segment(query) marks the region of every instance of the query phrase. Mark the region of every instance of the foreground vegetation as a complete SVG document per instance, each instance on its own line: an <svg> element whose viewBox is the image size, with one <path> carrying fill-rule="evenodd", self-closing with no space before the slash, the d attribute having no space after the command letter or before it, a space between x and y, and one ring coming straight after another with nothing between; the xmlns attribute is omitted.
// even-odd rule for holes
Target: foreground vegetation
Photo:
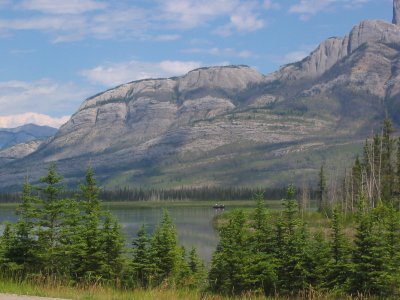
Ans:
<svg viewBox="0 0 400 300"><path fill-rule="evenodd" d="M400 143L390 137L390 125L386 123L381 137L375 137L377 147L367 142L363 163L358 158L352 171L350 190L348 177L344 182L341 196L330 194L322 167L318 187L318 212L307 212L304 197L296 197L296 188L289 186L281 211L270 211L265 208L264 194L256 193L257 209L236 210L224 216L219 225L220 241L214 254L208 273L194 249L188 250L180 246L174 224L166 210L159 224L152 234L143 225L128 250L117 221L103 206L98 198L99 191L91 169L87 170L86 180L77 194L69 198L64 197L61 178L53 164L39 186L24 185L23 200L17 209L19 220L14 224L7 224L0 240L0 269L4 284L0 290L9 292L18 284L21 292L26 287L27 293L58 292L54 296L68 297L68 292L75 290L75 299L149 299L219 299L223 297L242 297L251 299L288 297L328 299L333 298L400 298L400 213L398 208L400 191Z"/></svg>

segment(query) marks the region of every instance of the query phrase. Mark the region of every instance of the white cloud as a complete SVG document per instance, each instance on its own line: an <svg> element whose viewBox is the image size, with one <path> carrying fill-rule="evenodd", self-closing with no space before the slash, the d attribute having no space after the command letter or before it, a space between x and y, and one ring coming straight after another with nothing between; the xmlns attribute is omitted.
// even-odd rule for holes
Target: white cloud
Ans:
<svg viewBox="0 0 400 300"><path fill-rule="evenodd" d="M137 39L161 41L172 41L180 38L180 34L175 32L193 29L202 26L218 26L225 23L214 32L227 36L236 32L245 33L255 31L265 27L266 23L261 14L264 10L278 8L277 2L269 0L181 0L152 0L157 4L150 8L139 1L123 1L107 2L103 0L70 0L66 1L44 0L23 0L14 2L14 12L7 17L0 18L0 36L6 36L11 34L15 31L26 30L35 30L49 34L56 43L80 40L90 36L99 39ZM161 29L164 34L159 34Z"/></svg>
<svg viewBox="0 0 400 300"><path fill-rule="evenodd" d="M280 4L275 2L276 1L268 0L264 0L264 5L263 3L264 9L270 10L271 9L280 9L281 7L281 5Z"/></svg>
<svg viewBox="0 0 400 300"><path fill-rule="evenodd" d="M337 8L341 8L350 9L358 7L364 4L369 2L371 0L301 0L296 4L290 6L289 11L291 13L299 14L302 20L308 20L312 16L322 11L325 11Z"/></svg>
<svg viewBox="0 0 400 300"><path fill-rule="evenodd" d="M167 35L158 35L150 38L153 40L158 41L175 41L181 38L181 36L177 34L169 34L171 35L165 34Z"/></svg>
<svg viewBox="0 0 400 300"><path fill-rule="evenodd" d="M168 21L175 27L182 29L188 29L197 27L205 24L209 21L217 17L231 14L240 3L240 0L206 0L202 1L194 0L168 0L170 1L159 0L160 5L160 9L162 13L161 17Z"/></svg>
<svg viewBox="0 0 400 300"><path fill-rule="evenodd" d="M62 42L78 40L91 36L100 39L113 39L142 38L149 38L144 33L148 25L149 12L143 9L134 7L124 8L118 8L98 12L91 14L41 14L28 17L0 18L0 33L4 34L22 30L35 30L47 33L53 36L55 42Z"/></svg>
<svg viewBox="0 0 400 300"><path fill-rule="evenodd" d="M60 83L45 79L31 82L21 81L12 81L0 82L0 100L1 114L8 115L20 114L28 111L50 115L62 116L70 114L76 110L84 99L95 92L93 89L85 88L80 87L73 83Z"/></svg>
<svg viewBox="0 0 400 300"><path fill-rule="evenodd" d="M234 49L230 48L219 48L215 47L213 48L208 49L200 48L195 48L183 50L184 53L205 54L211 55L214 56L233 57L246 58L255 57L255 56L251 51L247 50L238 51Z"/></svg>
<svg viewBox="0 0 400 300"><path fill-rule="evenodd" d="M92 82L104 85L105 86L114 86L128 82L142 79L168 77L182 75L191 70L201 67L202 63L195 61L173 61L167 60L159 62L142 62L133 60L128 62L108 63L104 64L91 69L81 71L81 75L85 77Z"/></svg>
<svg viewBox="0 0 400 300"><path fill-rule="evenodd" d="M260 17L258 11L260 7L258 2L248 1L249 2L244 2L236 7L234 11L230 15L230 22L227 24L220 27L215 30L215 34L216 33L223 36L228 36L235 32L246 33L256 31L265 27L266 23L265 20Z"/></svg>
<svg viewBox="0 0 400 300"><path fill-rule="evenodd" d="M0 116L0 128L12 128L32 123L37 125L55 127L53 128L58 128L64 124L69 120L70 116L65 116L58 118L54 118L47 115L30 112L21 114L14 115Z"/></svg>
<svg viewBox="0 0 400 300"><path fill-rule="evenodd" d="M17 7L21 9L39 11L43 13L56 14L79 14L84 13L89 11L100 10L104 9L107 7L106 3L92 0L70 0L66 1L44 0L25 0L20 3Z"/></svg>

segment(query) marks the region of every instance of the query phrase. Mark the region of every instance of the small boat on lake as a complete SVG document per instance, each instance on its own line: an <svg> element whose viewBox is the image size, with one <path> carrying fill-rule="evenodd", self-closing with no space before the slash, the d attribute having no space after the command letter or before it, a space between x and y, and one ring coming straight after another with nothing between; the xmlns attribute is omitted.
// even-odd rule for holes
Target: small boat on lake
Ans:
<svg viewBox="0 0 400 300"><path fill-rule="evenodd" d="M213 205L213 208L216 209L224 209L225 207L225 205L221 204L217 204Z"/></svg>

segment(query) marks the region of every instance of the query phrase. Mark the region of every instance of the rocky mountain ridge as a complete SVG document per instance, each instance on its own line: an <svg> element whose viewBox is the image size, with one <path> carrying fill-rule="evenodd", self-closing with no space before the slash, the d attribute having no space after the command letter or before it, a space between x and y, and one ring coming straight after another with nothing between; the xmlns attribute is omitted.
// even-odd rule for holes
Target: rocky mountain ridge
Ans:
<svg viewBox="0 0 400 300"><path fill-rule="evenodd" d="M354 27L344 38L330 38L323 42L306 58L299 62L287 65L275 72L265 76L246 66L211 67L194 70L181 77L165 79L150 79L127 83L94 96L84 101L79 109L56 135L30 155L0 167L1 187L11 189L30 169L33 177L44 172L47 164L55 161L70 184L81 177L87 165L93 166L103 184L108 187L137 185L159 187L214 185L279 185L286 181L299 182L300 178L312 181L320 164L324 163L338 174L340 167L344 168L359 144L375 130L379 130L380 123L387 114L391 116L396 126L400 126L400 26L377 20L367 20ZM398 2L394 0L394 12Z"/></svg>

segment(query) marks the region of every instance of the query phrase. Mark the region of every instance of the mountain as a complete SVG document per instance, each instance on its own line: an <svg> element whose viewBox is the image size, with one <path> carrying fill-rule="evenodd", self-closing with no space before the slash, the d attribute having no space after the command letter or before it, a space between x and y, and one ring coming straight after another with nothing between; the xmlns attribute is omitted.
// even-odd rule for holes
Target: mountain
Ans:
<svg viewBox="0 0 400 300"><path fill-rule="evenodd" d="M389 115L398 129L400 122L400 29L394 16L393 24L378 20L367 20L354 27L346 37L332 37L323 42L307 57L299 62L283 66L280 70L265 76L246 66L211 67L194 70L181 77L165 79L150 79L127 83L94 96L84 101L78 110L56 135L30 155L0 167L1 182L0 187L4 189L17 189L16 182L23 182L27 169L34 179L44 173L48 163L55 161L69 185L81 179L87 166L92 165L103 186L151 186L160 187L218 185L276 185L291 182L312 182L316 177L318 167L324 162L332 175L339 176L357 151L361 150L361 144L373 131L377 132L385 116ZM397 5L399 0L394 1L394 13L398 15Z"/></svg>
<svg viewBox="0 0 400 300"><path fill-rule="evenodd" d="M28 142L34 140L44 140L54 135L57 131L57 129L51 127L45 126L40 126L33 124L28 124L15 128L0 128L0 149L8 148L17 144Z"/></svg>

